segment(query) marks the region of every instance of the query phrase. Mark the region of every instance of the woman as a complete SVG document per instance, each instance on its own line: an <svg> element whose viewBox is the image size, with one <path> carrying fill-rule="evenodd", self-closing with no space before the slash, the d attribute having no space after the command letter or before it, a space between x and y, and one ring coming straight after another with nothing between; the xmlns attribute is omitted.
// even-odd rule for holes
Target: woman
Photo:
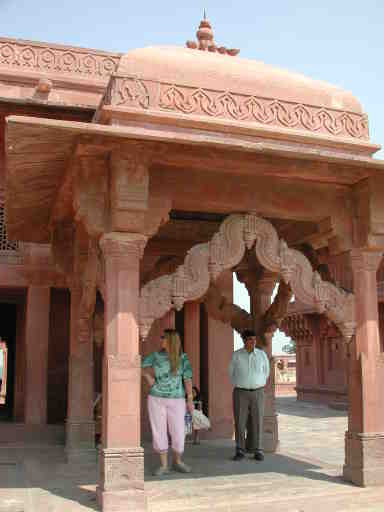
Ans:
<svg viewBox="0 0 384 512"><path fill-rule="evenodd" d="M170 434L173 454L173 469L182 473L188 473L192 470L182 461L181 457L184 451L185 429L185 418L186 406L191 415L193 411L192 376L192 369L186 354L182 352L180 337L175 330L167 329L162 337L161 350L157 352L153 352L142 359L142 368L154 368L154 378L147 371L143 371L143 376L151 386L148 398L148 410L152 433L154 451L160 454L160 466L154 473L157 477L169 473L168 460L168 430ZM185 392L187 396L187 402L185 398Z"/></svg>

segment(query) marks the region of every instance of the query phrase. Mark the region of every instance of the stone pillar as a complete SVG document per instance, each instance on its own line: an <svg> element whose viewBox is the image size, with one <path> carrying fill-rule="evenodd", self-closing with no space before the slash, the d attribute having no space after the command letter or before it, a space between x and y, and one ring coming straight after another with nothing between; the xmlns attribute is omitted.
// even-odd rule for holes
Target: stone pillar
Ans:
<svg viewBox="0 0 384 512"><path fill-rule="evenodd" d="M196 301L188 302L184 305L184 350L188 356L190 362L193 370L193 385L197 386L200 390L200 303Z"/></svg>
<svg viewBox="0 0 384 512"><path fill-rule="evenodd" d="M354 285L356 328L356 332L351 344L349 358L349 406L348 429L345 438L345 464L343 470L344 478L358 485L364 486L384 484L384 399L381 387L384 380L384 362L383 355L380 351L380 342L378 324L378 312L376 272L383 254L361 250L352 250L351 257Z"/></svg>
<svg viewBox="0 0 384 512"><path fill-rule="evenodd" d="M233 354L233 330L231 326L204 313L201 318L202 330L201 353L202 351L200 380L203 405L204 409L208 406L207 412L211 422L212 431L204 432L204 438L222 439L227 438L231 439L233 435L232 390L232 384L228 374L228 367ZM233 280L231 271L226 271L221 273L215 284L231 304L233 300Z"/></svg>
<svg viewBox="0 0 384 512"><path fill-rule="evenodd" d="M95 426L93 412L94 390L93 336L91 330L91 322L80 318L80 308L82 293L80 283L71 285L70 334L69 365L68 392L68 402L66 426L66 454L69 462L96 460L95 441Z"/></svg>
<svg viewBox="0 0 384 512"><path fill-rule="evenodd" d="M271 368L271 372L265 388L265 405L264 428L264 448L265 452L276 452L279 443L277 413L276 414L275 396L274 373L272 358L272 336L271 339L267 340L268 344L264 349L269 359ZM254 283L250 285L249 290L251 301L251 312L254 317L259 318L265 313L271 304L271 297L277 281L277 275L264 270L261 277Z"/></svg>
<svg viewBox="0 0 384 512"><path fill-rule="evenodd" d="M27 298L26 323L25 332L26 369L25 392L25 424L46 424L47 416L47 379L48 357L49 325L50 299L50 287L34 286L28 287Z"/></svg>
<svg viewBox="0 0 384 512"><path fill-rule="evenodd" d="M147 510L146 498L144 491L144 452L140 445L140 426L141 370L140 366L138 320L139 292L139 262L147 239L139 234L133 234L112 232L101 237L100 245L103 252L105 263L105 332L103 372L102 437L102 447L100 451L100 477L97 491L99 503L103 511L124 512L141 512Z"/></svg>

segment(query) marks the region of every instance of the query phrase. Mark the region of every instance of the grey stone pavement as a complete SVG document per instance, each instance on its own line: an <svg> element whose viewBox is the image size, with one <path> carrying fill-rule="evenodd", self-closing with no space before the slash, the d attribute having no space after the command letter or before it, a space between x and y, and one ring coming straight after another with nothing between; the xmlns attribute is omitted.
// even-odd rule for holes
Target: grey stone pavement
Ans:
<svg viewBox="0 0 384 512"><path fill-rule="evenodd" d="M262 512L384 512L384 487L363 489L344 482L341 477L344 454L344 432L346 428L346 414L320 405L296 401L295 397L280 397L278 401L280 444L278 453L266 456L265 461L260 463L250 459L240 462L232 462L233 446L231 441L202 441L199 446L187 445L185 460L194 468L190 476L173 473L169 477L156 478L151 476L151 470L155 467L157 460L151 453L150 446L146 446L145 469L145 485L148 496L150 512L190 512L194 511L245 512L251 511ZM81 512L97 510L95 490L97 472L95 464L69 465L65 463L62 447L26 446L10 446L0 440L0 512Z"/></svg>

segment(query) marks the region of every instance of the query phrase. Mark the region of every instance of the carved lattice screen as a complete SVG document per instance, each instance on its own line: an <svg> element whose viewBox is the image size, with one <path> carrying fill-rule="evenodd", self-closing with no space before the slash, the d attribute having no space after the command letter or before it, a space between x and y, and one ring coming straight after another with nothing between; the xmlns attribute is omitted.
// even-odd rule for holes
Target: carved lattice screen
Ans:
<svg viewBox="0 0 384 512"><path fill-rule="evenodd" d="M19 251L19 245L17 241L9 241L7 235L5 220L5 211L4 204L0 204L0 251L2 252L7 251L5 252L12 251Z"/></svg>
<svg viewBox="0 0 384 512"><path fill-rule="evenodd" d="M22 262L22 253L20 243L17 241L12 241L8 240L5 219L5 212L4 203L0 203L0 262L4 263L13 264L18 264Z"/></svg>

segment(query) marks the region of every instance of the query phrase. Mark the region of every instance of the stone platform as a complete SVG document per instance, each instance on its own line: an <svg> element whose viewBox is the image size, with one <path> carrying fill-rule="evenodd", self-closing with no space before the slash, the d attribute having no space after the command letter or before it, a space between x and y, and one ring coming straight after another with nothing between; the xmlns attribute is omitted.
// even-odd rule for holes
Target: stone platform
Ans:
<svg viewBox="0 0 384 512"><path fill-rule="evenodd" d="M346 412L333 410L321 405L296 402L294 397L278 397L280 437L281 441L279 453L267 456L262 464L251 459L241 462L232 462L233 447L230 441L206 441L197 446L188 445L185 458L195 471L190 475L171 474L168 478L153 478L150 472L156 462L148 445L146 448L146 487L149 499L149 512L197 512L204 511L235 512L312 512L317 509L332 512L382 512L384 508L384 488L359 488L345 482L341 478L344 455L344 432L346 428ZM0 512L76 512L97 510L95 493L96 477L96 466L91 464L75 465L65 464L63 447L7 445L0 443Z"/></svg>

